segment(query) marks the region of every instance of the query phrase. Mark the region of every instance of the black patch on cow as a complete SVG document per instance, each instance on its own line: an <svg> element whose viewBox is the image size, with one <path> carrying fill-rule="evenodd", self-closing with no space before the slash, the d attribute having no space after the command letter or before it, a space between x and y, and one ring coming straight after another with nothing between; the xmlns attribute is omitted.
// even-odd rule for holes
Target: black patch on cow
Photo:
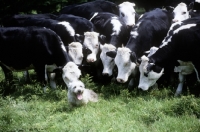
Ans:
<svg viewBox="0 0 200 132"><path fill-rule="evenodd" d="M116 51L108 51L110 52L106 52L106 55L112 58L115 58L117 53Z"/></svg>
<svg viewBox="0 0 200 132"><path fill-rule="evenodd" d="M130 59L131 61L136 63L137 62L137 58L135 52L130 52Z"/></svg>

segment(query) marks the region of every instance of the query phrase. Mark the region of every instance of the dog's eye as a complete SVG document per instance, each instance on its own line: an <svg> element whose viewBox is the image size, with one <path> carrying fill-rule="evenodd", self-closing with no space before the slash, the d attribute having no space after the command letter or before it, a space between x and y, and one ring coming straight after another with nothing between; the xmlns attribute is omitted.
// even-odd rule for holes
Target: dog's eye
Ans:
<svg viewBox="0 0 200 132"><path fill-rule="evenodd" d="M77 87L75 86L72 88L75 89Z"/></svg>
<svg viewBox="0 0 200 132"><path fill-rule="evenodd" d="M82 87L84 86L79 86Z"/></svg>

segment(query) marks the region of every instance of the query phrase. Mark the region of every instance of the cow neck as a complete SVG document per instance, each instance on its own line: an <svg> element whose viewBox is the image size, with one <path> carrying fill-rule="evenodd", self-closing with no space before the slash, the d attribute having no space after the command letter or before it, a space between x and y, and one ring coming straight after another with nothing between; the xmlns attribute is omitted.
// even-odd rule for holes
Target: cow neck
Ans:
<svg viewBox="0 0 200 132"><path fill-rule="evenodd" d="M120 42L119 37L120 36L115 35L112 35L111 38L110 42L108 42L117 48L122 46L122 44L120 45L121 40Z"/></svg>
<svg viewBox="0 0 200 132"><path fill-rule="evenodd" d="M135 38L130 38L126 46L124 47L128 48L133 52L135 52L136 56L138 56L140 48L138 47L136 43L137 43L137 39Z"/></svg>

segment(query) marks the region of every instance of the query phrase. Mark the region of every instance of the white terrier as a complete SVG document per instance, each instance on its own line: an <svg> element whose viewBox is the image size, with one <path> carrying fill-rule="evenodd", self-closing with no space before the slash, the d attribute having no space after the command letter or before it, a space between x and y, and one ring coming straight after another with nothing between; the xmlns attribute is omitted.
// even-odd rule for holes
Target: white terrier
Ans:
<svg viewBox="0 0 200 132"><path fill-rule="evenodd" d="M70 82L68 86L68 102L73 106L79 106L87 104L89 101L93 102L97 102L98 100L98 95L93 91L85 88L85 86L82 81L77 80L77 81Z"/></svg>

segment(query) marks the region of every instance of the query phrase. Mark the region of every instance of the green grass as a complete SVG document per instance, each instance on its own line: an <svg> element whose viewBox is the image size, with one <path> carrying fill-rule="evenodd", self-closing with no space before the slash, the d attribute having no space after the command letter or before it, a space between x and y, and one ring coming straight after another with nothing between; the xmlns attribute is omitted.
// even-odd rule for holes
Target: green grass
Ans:
<svg viewBox="0 0 200 132"><path fill-rule="evenodd" d="M6 97L0 96L0 132L27 132L31 131L36 132L200 132L200 99L189 94L187 95L175 98L172 90L168 88L151 90L147 92L139 91L135 89L131 93L127 90L126 85L112 83L107 86L99 86L92 82L89 76L82 78L82 80L88 88L92 89L99 94L99 102L95 103L89 103L85 106L79 107L70 107L67 101L67 91L65 85L59 85L57 90L52 90L48 88L46 93L43 93L43 90L39 84L34 80L29 84L23 83L22 74L18 73L15 73L15 87L16 89L14 93ZM9 86L3 81L4 77L1 71L0 76L1 81L0 86L1 91Z"/></svg>

